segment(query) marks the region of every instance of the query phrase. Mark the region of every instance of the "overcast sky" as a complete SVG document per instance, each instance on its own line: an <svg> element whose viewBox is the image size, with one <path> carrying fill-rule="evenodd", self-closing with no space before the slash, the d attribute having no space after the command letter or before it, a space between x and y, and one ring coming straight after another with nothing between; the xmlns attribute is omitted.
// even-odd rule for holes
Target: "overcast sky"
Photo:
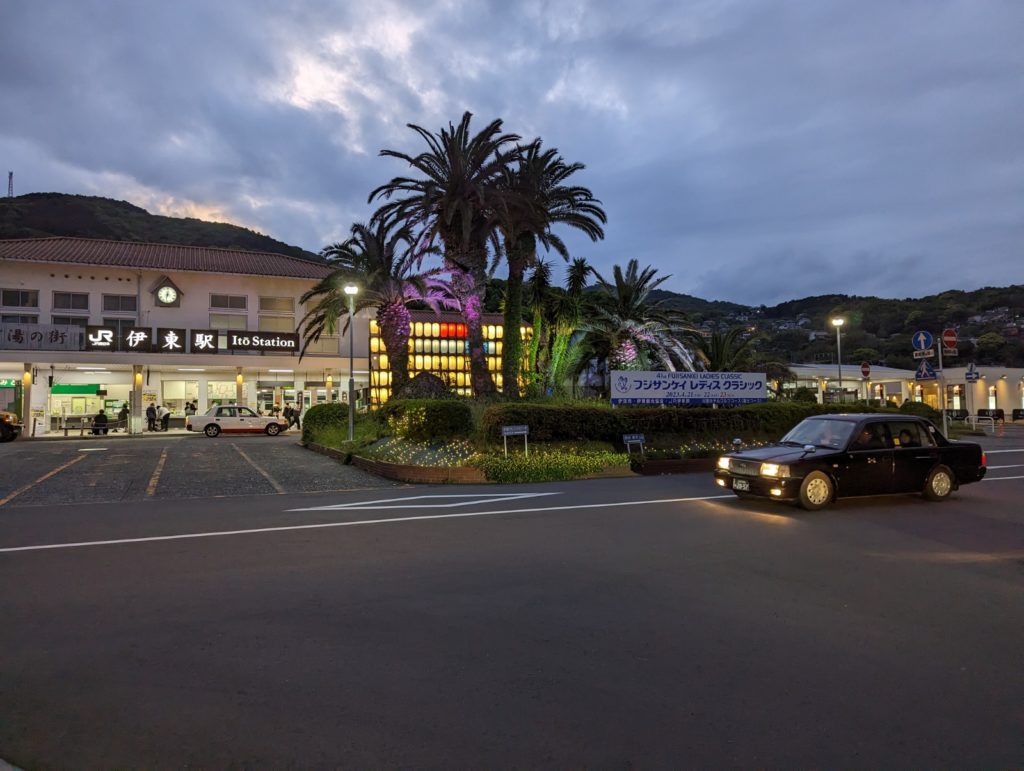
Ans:
<svg viewBox="0 0 1024 771"><path fill-rule="evenodd" d="M368 191L407 170L400 161L377 156L382 147L416 153L423 147L406 123L437 130L470 109L477 127L501 117L507 130L535 138L588 167L576 177L601 199L610 218L604 242L569 237L573 251L603 270L634 257L673 276L665 287L703 297L758 304L832 292L913 298L945 289L1024 283L1024 6L1020 0L893 0L518 2L182 0L9 0L0 4L0 168L14 170L16 194L51 191L122 198L157 213L235 222L312 251L345 235L351 223L369 217Z"/></svg>

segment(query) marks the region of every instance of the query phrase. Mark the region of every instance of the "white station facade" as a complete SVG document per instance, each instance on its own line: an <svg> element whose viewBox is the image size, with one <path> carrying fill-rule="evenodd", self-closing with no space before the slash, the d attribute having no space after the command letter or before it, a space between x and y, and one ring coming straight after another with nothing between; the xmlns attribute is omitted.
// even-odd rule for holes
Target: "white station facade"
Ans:
<svg viewBox="0 0 1024 771"><path fill-rule="evenodd" d="M347 400L350 335L323 336L299 359L303 341L298 329L305 311L299 298L331 271L327 266L288 255L202 247L57 237L0 241L0 409L15 407L23 417L26 435L37 435L88 420L103 408L112 420L127 404L130 432L142 431L147 404L162 404L172 412L172 426L183 424L186 409L193 405L200 412L220 403L241 403L266 411L277 406ZM369 318L364 314L353 326L355 385L360 398L368 393Z"/></svg>

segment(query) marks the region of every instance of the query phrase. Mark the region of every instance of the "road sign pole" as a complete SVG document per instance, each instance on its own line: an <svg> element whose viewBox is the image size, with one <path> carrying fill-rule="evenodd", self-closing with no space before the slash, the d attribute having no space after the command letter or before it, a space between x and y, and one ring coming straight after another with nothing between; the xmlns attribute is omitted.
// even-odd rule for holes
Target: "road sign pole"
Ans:
<svg viewBox="0 0 1024 771"><path fill-rule="evenodd" d="M946 400L943 358L942 351L944 344L938 346L939 379L937 381L940 392L939 397L939 403L942 415L943 436L948 436L948 419L946 407Z"/></svg>

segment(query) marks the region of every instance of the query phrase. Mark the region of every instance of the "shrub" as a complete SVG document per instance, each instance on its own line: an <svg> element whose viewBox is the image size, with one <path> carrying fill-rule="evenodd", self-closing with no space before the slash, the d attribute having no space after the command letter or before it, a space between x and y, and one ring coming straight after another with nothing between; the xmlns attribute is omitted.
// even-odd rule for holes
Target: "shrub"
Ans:
<svg viewBox="0 0 1024 771"><path fill-rule="evenodd" d="M481 468L488 480L501 483L520 483L568 480L597 473L610 466L628 466L628 457L623 453L613 453L609 452L593 453L545 452L541 451L528 454L514 453L506 457L498 454L479 456L469 464Z"/></svg>
<svg viewBox="0 0 1024 771"><path fill-rule="evenodd" d="M899 412L923 417L930 420L938 425L941 425L941 414L936 410L924 403L911 401L907 400L899 408Z"/></svg>
<svg viewBox="0 0 1024 771"><path fill-rule="evenodd" d="M318 442L317 436L325 430L335 429L342 425L347 427L348 415L348 405L340 402L330 402L315 405L306 410L302 417L302 439L303 443Z"/></svg>
<svg viewBox="0 0 1024 771"><path fill-rule="evenodd" d="M392 400L435 399L452 399L456 397L446 383L436 375L429 372L420 372L407 382L403 388L392 396Z"/></svg>
<svg viewBox="0 0 1024 771"><path fill-rule="evenodd" d="M483 412L481 428L488 441L499 439L502 425L525 424L530 426L530 441L575 440L595 440L619 444L623 433L645 433L649 443L659 436L731 439L736 436L781 435L801 420L811 415L848 411L849 407L789 402L771 402L729 408L713 409L709 407L626 407L563 405L507 404L492 405Z"/></svg>
<svg viewBox="0 0 1024 771"><path fill-rule="evenodd" d="M433 400L427 399L417 399L395 400L391 399L379 409L379 418L394 435L417 442L434 442L471 436L473 429L472 414L469 406L464 400L450 399Z"/></svg>

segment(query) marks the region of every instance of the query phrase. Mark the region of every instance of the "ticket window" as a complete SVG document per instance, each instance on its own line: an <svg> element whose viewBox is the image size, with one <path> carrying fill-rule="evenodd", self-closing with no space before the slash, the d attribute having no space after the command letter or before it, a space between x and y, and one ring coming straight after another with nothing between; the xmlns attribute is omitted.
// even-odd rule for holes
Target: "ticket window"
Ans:
<svg viewBox="0 0 1024 771"><path fill-rule="evenodd" d="M185 411L185 404L189 403L198 405L199 395L198 381L166 380L162 382L162 405L174 415L183 415Z"/></svg>
<svg viewBox="0 0 1024 771"><path fill-rule="evenodd" d="M207 402L209 407L227 404L235 404L237 400L236 395L236 381L209 381L207 385Z"/></svg>

